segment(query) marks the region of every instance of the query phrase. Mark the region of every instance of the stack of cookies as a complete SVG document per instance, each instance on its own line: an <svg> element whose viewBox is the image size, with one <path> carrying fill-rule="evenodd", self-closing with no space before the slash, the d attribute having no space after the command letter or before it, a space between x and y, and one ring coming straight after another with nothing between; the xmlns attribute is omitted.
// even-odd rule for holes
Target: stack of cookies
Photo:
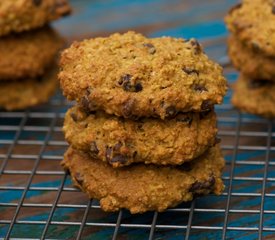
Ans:
<svg viewBox="0 0 275 240"><path fill-rule="evenodd" d="M1 55L0 60L0 108L4 108L8 110L22 109L46 101L54 92L58 84L57 78L56 55L65 42L62 39L51 27L47 26L47 23L70 13L70 8L66 0L0 0L0 51Z"/></svg>
<svg viewBox="0 0 275 240"><path fill-rule="evenodd" d="M247 112L264 116L270 118L275 118L275 0L245 0L232 8L226 17L226 22L231 33L228 42L229 51L228 52L234 66L242 72L234 87L234 92L232 102L235 106Z"/></svg>
<svg viewBox="0 0 275 240"><path fill-rule="evenodd" d="M133 213L140 213L151 210L161 211L185 201L191 201L194 196L209 193L221 194L224 187L221 178L224 161L216 137L217 132L214 105L221 103L226 92L227 85L220 66L212 61L205 55L201 46L195 39L186 40L167 37L149 39L140 34L129 32L125 34L114 34L106 38L97 38L75 43L68 49L63 52L61 59L61 70L59 77L64 95L70 100L76 100L77 104L66 112L64 127L65 138L71 144L61 164L70 172L75 184L92 198L99 199L102 209L106 211L116 211L122 208L128 209Z"/></svg>

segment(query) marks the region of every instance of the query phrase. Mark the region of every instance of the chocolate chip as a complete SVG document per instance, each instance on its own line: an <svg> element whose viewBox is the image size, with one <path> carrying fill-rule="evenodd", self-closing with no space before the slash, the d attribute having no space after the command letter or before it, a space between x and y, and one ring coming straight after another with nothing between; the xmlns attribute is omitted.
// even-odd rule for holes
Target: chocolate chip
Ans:
<svg viewBox="0 0 275 240"><path fill-rule="evenodd" d="M201 46L197 40L193 38L189 40L190 43L193 47L196 55L197 54L198 54L202 52L202 50Z"/></svg>
<svg viewBox="0 0 275 240"><path fill-rule="evenodd" d="M81 106L85 113L88 115L92 112L95 112L93 111L97 110L97 108L96 104L92 103L90 99L89 101L89 96L91 93L91 89L87 89L86 92L86 94L81 98L80 103Z"/></svg>
<svg viewBox="0 0 275 240"><path fill-rule="evenodd" d="M251 45L254 51L259 52L261 49L261 47L259 43L254 41L251 43Z"/></svg>
<svg viewBox="0 0 275 240"><path fill-rule="evenodd" d="M212 175L209 180L209 184L210 186L214 186L214 185L216 181L215 177Z"/></svg>
<svg viewBox="0 0 275 240"><path fill-rule="evenodd" d="M207 181L203 182L196 181L194 184L193 182L193 184L189 190L194 193L195 192L199 192L203 190L209 189L210 190L212 189L215 183L215 177L212 175Z"/></svg>
<svg viewBox="0 0 275 240"><path fill-rule="evenodd" d="M200 182L196 181L196 182L192 184L191 188L189 190L192 192L196 192L197 190L201 190L203 187L204 182Z"/></svg>
<svg viewBox="0 0 275 240"><path fill-rule="evenodd" d="M89 113L89 101L87 96L85 96L81 98L81 106L82 106L84 111L87 112L88 111Z"/></svg>
<svg viewBox="0 0 275 240"><path fill-rule="evenodd" d="M80 186L82 186L84 180L83 176L79 173L77 172L74 176L75 179Z"/></svg>
<svg viewBox="0 0 275 240"><path fill-rule="evenodd" d="M211 111L211 110L206 111L208 110L201 112L199 113L200 117L200 119L203 119L208 116Z"/></svg>
<svg viewBox="0 0 275 240"><path fill-rule="evenodd" d="M133 87L130 83L131 82L125 82L123 85L123 89L126 91L133 92L133 90L134 92Z"/></svg>
<svg viewBox="0 0 275 240"><path fill-rule="evenodd" d="M92 143L91 141L90 148L91 153L96 154L96 156L99 152L98 147L97 149L97 145L95 141L93 141Z"/></svg>
<svg viewBox="0 0 275 240"><path fill-rule="evenodd" d="M135 92L139 92L142 91L143 87L142 87L141 83L137 83L135 86Z"/></svg>
<svg viewBox="0 0 275 240"><path fill-rule="evenodd" d="M215 140L215 145L220 143L221 142L221 138L216 137Z"/></svg>
<svg viewBox="0 0 275 240"><path fill-rule="evenodd" d="M142 91L143 87L142 87L141 83L132 84L131 82L132 76L129 74L125 74L127 75L123 75L118 82L118 84L122 86L125 91L132 92L137 92Z"/></svg>
<svg viewBox="0 0 275 240"><path fill-rule="evenodd" d="M174 106L170 106L166 108L166 117L174 117L177 113L177 111L175 107Z"/></svg>
<svg viewBox="0 0 275 240"><path fill-rule="evenodd" d="M176 121L185 123L190 127L192 123L193 119L192 114L185 114L181 113L177 115L175 119L176 119Z"/></svg>
<svg viewBox="0 0 275 240"><path fill-rule="evenodd" d="M114 151L119 151L122 146L122 143L120 142L118 143L116 143L113 148Z"/></svg>
<svg viewBox="0 0 275 240"><path fill-rule="evenodd" d="M143 44L143 45L148 48L148 52L151 54L153 54L157 51L156 50L153 44L149 43L147 43Z"/></svg>
<svg viewBox="0 0 275 240"><path fill-rule="evenodd" d="M208 91L206 87L200 84L194 84L193 87L194 90L198 92L201 92Z"/></svg>
<svg viewBox="0 0 275 240"><path fill-rule="evenodd" d="M127 161L127 157L122 155L117 155L115 156L108 162L112 163L116 163L125 164Z"/></svg>
<svg viewBox="0 0 275 240"><path fill-rule="evenodd" d="M267 86L273 84L271 81L262 79L260 80L253 80L249 81L248 86L251 89L255 89Z"/></svg>
<svg viewBox="0 0 275 240"><path fill-rule="evenodd" d="M82 108L87 115L89 115L90 111L91 111L90 108L90 104L89 100L87 96L83 96L81 99L80 103Z"/></svg>
<svg viewBox="0 0 275 240"><path fill-rule="evenodd" d="M189 75L194 74L199 75L199 71L191 68L189 67L183 67L182 70Z"/></svg>
<svg viewBox="0 0 275 240"><path fill-rule="evenodd" d="M126 74L124 75L119 79L118 84L121 85L126 82L130 82L130 81L132 77L130 74Z"/></svg>
<svg viewBox="0 0 275 240"><path fill-rule="evenodd" d="M78 121L77 114L75 112L71 112L70 115L74 122L77 122Z"/></svg>
<svg viewBox="0 0 275 240"><path fill-rule="evenodd" d="M204 100L201 105L201 110L204 111L208 111L212 109L213 105L210 100Z"/></svg>
<svg viewBox="0 0 275 240"><path fill-rule="evenodd" d="M275 14L275 6L273 6L272 9L272 14Z"/></svg>
<svg viewBox="0 0 275 240"><path fill-rule="evenodd" d="M105 156L107 161L110 161L112 157L111 154L112 156L112 147L110 147L106 146L106 151Z"/></svg>
<svg viewBox="0 0 275 240"><path fill-rule="evenodd" d="M238 3L238 4L234 6L229 10L229 14L231 14L236 10L242 7L242 3Z"/></svg>
<svg viewBox="0 0 275 240"><path fill-rule="evenodd" d="M32 0L34 5L36 6L40 6L42 2L42 0Z"/></svg>
<svg viewBox="0 0 275 240"><path fill-rule="evenodd" d="M134 108L135 102L135 100L133 99L129 99L131 100L126 101L123 106L122 111L123 116L126 118L132 118L135 116L132 113Z"/></svg>

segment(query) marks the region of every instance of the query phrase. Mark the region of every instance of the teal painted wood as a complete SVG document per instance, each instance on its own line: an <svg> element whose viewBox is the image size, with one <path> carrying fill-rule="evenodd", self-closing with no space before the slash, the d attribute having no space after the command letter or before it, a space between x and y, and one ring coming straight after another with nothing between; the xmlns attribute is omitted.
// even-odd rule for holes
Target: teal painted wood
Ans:
<svg viewBox="0 0 275 240"><path fill-rule="evenodd" d="M71 2L74 8L74 14L70 17L53 24L69 41L80 40L84 38L109 35L114 32L124 32L128 30L135 30L154 37L165 35L188 38L197 37L204 43L207 53L213 58L218 60L226 55L226 48L225 39L227 32L222 19L229 7L237 1L231 0L211 0L207 1L195 0L142 0L138 1L116 0L91 1L87 0L76 0ZM252 230L259 226L260 193L262 188L262 181L243 181L233 180L233 195L230 208L232 211L229 216L228 227L247 227L251 230L227 230L227 239L257 239L258 232ZM189 239L221 239L227 195L219 196L210 196L199 198L195 201L195 211L192 220L192 226L197 226L191 230ZM24 187L26 182L26 176L22 175L18 176L4 174L0 177L0 238L4 238L8 227L7 222L12 218L14 211L14 206L6 207L8 203L13 204L17 203L22 193L22 189L16 190L4 190L1 186ZM12 232L12 238L40 238L50 211L51 207L23 207L20 212L18 220L36 222L36 224L16 224ZM63 191L59 202L60 206L55 210L52 221L81 223L84 212L87 199L84 194L75 192ZM57 193L49 189L59 188L62 175L47 176L37 175L31 185L32 189L28 193L24 203L33 203L52 204ZM265 159L265 150L250 151L244 150L238 153L236 161L245 161L252 164L237 164L234 170L234 177L263 178L263 164L254 164ZM270 160L271 163L268 172L267 192L270 197L266 197L264 207L266 211L264 218L264 225L266 229L263 233L264 239L274 239L274 231L270 231L266 228L275 228L274 197L274 182L275 174L274 167L275 155L273 150ZM157 225L187 226L189 215L190 202L179 206L183 211L167 211L158 215ZM50 225L46 237L53 239L75 239L79 230L79 225ZM111 239L115 227L86 226L82 235L82 239ZM150 228L122 227L119 230L118 239L148 239ZM119 213L105 213L94 207L90 212L87 222L92 223L106 223L115 224ZM226 111L224 107L218 107L219 121L220 130L235 131L236 121L223 120L223 117L231 117L236 120L236 112L231 110ZM152 224L153 213L131 216L128 211L123 211L122 224ZM225 148L233 145L234 136L222 136L227 166L224 173L225 185L229 186L230 165L232 158L232 150ZM182 239L186 233L186 229L166 229L162 228L155 231L155 239ZM27 160L9 160L10 164L6 169L23 169L30 172L34 159ZM23 131L20 135L20 139L45 141L45 131ZM48 146L43 154L44 158L62 155L67 145ZM35 144L26 148L23 144L15 147L13 154L22 154L35 155L39 149ZM266 146L266 137L243 139L243 146ZM41 169L61 171L58 160L41 160ZM66 111L67 106L51 106L38 107L32 110L46 113L56 111L62 114ZM13 117L9 118L0 116L0 127L7 125L16 127L22 119ZM29 126L49 126L50 117L42 119L30 118ZM244 115L244 118L260 122L257 126L257 131L266 132L266 122L250 115ZM0 141L13 140L15 136L15 131L0 131ZM231 84L238 76L232 68L227 68L225 74ZM242 124L242 131L256 131L253 124ZM0 161L7 150L9 144L0 144ZM63 140L61 130L52 135L52 140ZM230 90L225 100L225 105L230 105ZM217 227L213 230L200 229L201 226ZM71 183L67 178L65 185L66 189L71 187ZM246 197L244 193L255 193L255 196ZM56 127L62 127L62 116ZM69 207L68 204L75 204L79 207ZM52 102L61 98L60 94ZM46 190L34 190L41 187ZM244 214L239 210L247 210ZM271 145L274 146L274 138Z"/></svg>

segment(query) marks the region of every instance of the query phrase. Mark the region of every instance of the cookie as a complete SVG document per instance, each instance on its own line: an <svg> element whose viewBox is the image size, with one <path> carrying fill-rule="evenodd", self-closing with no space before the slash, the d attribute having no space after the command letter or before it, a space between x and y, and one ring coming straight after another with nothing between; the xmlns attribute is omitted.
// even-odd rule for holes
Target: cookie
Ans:
<svg viewBox="0 0 275 240"><path fill-rule="evenodd" d="M14 34L4 37L0 38L0 50L1 54L0 63L0 80L10 81L27 78L34 78L40 75L44 74L45 71L54 60L58 52L64 43L63 39L50 27L44 27L44 28L18 34Z"/></svg>
<svg viewBox="0 0 275 240"><path fill-rule="evenodd" d="M234 106L235 106L241 110L246 112L263 116L269 118L275 118L275 83L271 81L263 80L251 80L244 76L240 76L240 77L237 81L234 86L234 90L232 98L232 102Z"/></svg>
<svg viewBox="0 0 275 240"><path fill-rule="evenodd" d="M213 192L218 195L222 193L224 186L221 177L221 173L224 166L224 160L220 151L219 146L212 148L204 155L192 162L178 167L160 167L153 165L148 165L138 164L123 168L115 169L103 162L92 158L87 154L69 148L65 155L62 163L63 167L70 172L74 184L78 187L90 197L100 200L100 205L104 211L117 211L123 208L129 209L131 213L139 213L156 210L161 212L170 207L174 207L182 202L190 201L197 195L205 195Z"/></svg>
<svg viewBox="0 0 275 240"><path fill-rule="evenodd" d="M56 66L54 69L50 70L42 77L35 79L27 79L23 81L0 81L0 108L3 108L7 110L17 110L22 109L36 105L48 101L49 97L53 95L58 85L57 76L57 72L58 70Z"/></svg>
<svg viewBox="0 0 275 240"><path fill-rule="evenodd" d="M68 0L0 0L0 36L8 35L13 32L20 32L29 30L41 27L50 21L55 20L70 13L71 9L67 1Z"/></svg>
<svg viewBox="0 0 275 240"><path fill-rule="evenodd" d="M200 111L206 111L212 108L214 104L221 103L227 89L226 81L222 74L222 68L211 60L205 55L201 46L195 39L188 40L165 37L149 39L140 34L129 32L124 34L114 34L106 38L97 38L74 43L71 47L63 52L61 59L61 66L62 70L59 76L64 95L70 100L76 100L84 107L92 111L100 109L108 113L127 118L152 117L160 117L164 119L175 115L179 112Z"/></svg>
<svg viewBox="0 0 275 240"><path fill-rule="evenodd" d="M191 160L204 153L207 149L215 144L217 131L216 124L216 116L214 111L206 113L191 113L179 114L175 117L166 121L159 119L151 118L141 119L138 121L120 118L100 112L92 113L88 115L78 107L72 107L66 114L63 128L66 140L76 149L88 152L94 157L109 163L114 167L121 167L136 162L151 163L161 165L173 164L178 165Z"/></svg>
<svg viewBox="0 0 275 240"><path fill-rule="evenodd" d="M254 79L260 79L275 80L275 57L266 56L263 54L252 49L251 49L241 42L239 41L238 37L231 35L228 40L228 53L234 66L239 70L245 75L250 77Z"/></svg>
<svg viewBox="0 0 275 240"><path fill-rule="evenodd" d="M245 0L241 3L232 8L228 14L225 19L229 29L233 34L238 36L238 38L248 46L256 51L260 51L264 54L270 56L275 56L275 4L274 0Z"/></svg>

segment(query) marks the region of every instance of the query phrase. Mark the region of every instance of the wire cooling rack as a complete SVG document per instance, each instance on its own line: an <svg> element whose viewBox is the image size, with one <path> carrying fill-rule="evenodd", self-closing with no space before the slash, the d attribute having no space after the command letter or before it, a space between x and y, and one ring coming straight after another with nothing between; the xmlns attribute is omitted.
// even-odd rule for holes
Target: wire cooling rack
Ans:
<svg viewBox="0 0 275 240"><path fill-rule="evenodd" d="M218 114L219 137L223 140L221 145L226 161L226 166L223 176L226 188L221 196L210 195L196 199L190 203L185 203L161 213L151 212L140 215L131 215L126 209L116 213L104 213L96 200L88 200L85 194L74 188L71 183L70 178L60 167L60 162L68 145L63 138L62 128L64 113L71 104L65 101L59 93L47 104L21 112L0 112L0 239L157 239L274 239L275 233L275 141L274 122L238 112L230 104L231 91L229 91L224 104L215 108ZM236 74L225 58L222 63L225 67L225 73L230 83L236 79ZM216 40L205 43L210 53L217 44Z"/></svg>

